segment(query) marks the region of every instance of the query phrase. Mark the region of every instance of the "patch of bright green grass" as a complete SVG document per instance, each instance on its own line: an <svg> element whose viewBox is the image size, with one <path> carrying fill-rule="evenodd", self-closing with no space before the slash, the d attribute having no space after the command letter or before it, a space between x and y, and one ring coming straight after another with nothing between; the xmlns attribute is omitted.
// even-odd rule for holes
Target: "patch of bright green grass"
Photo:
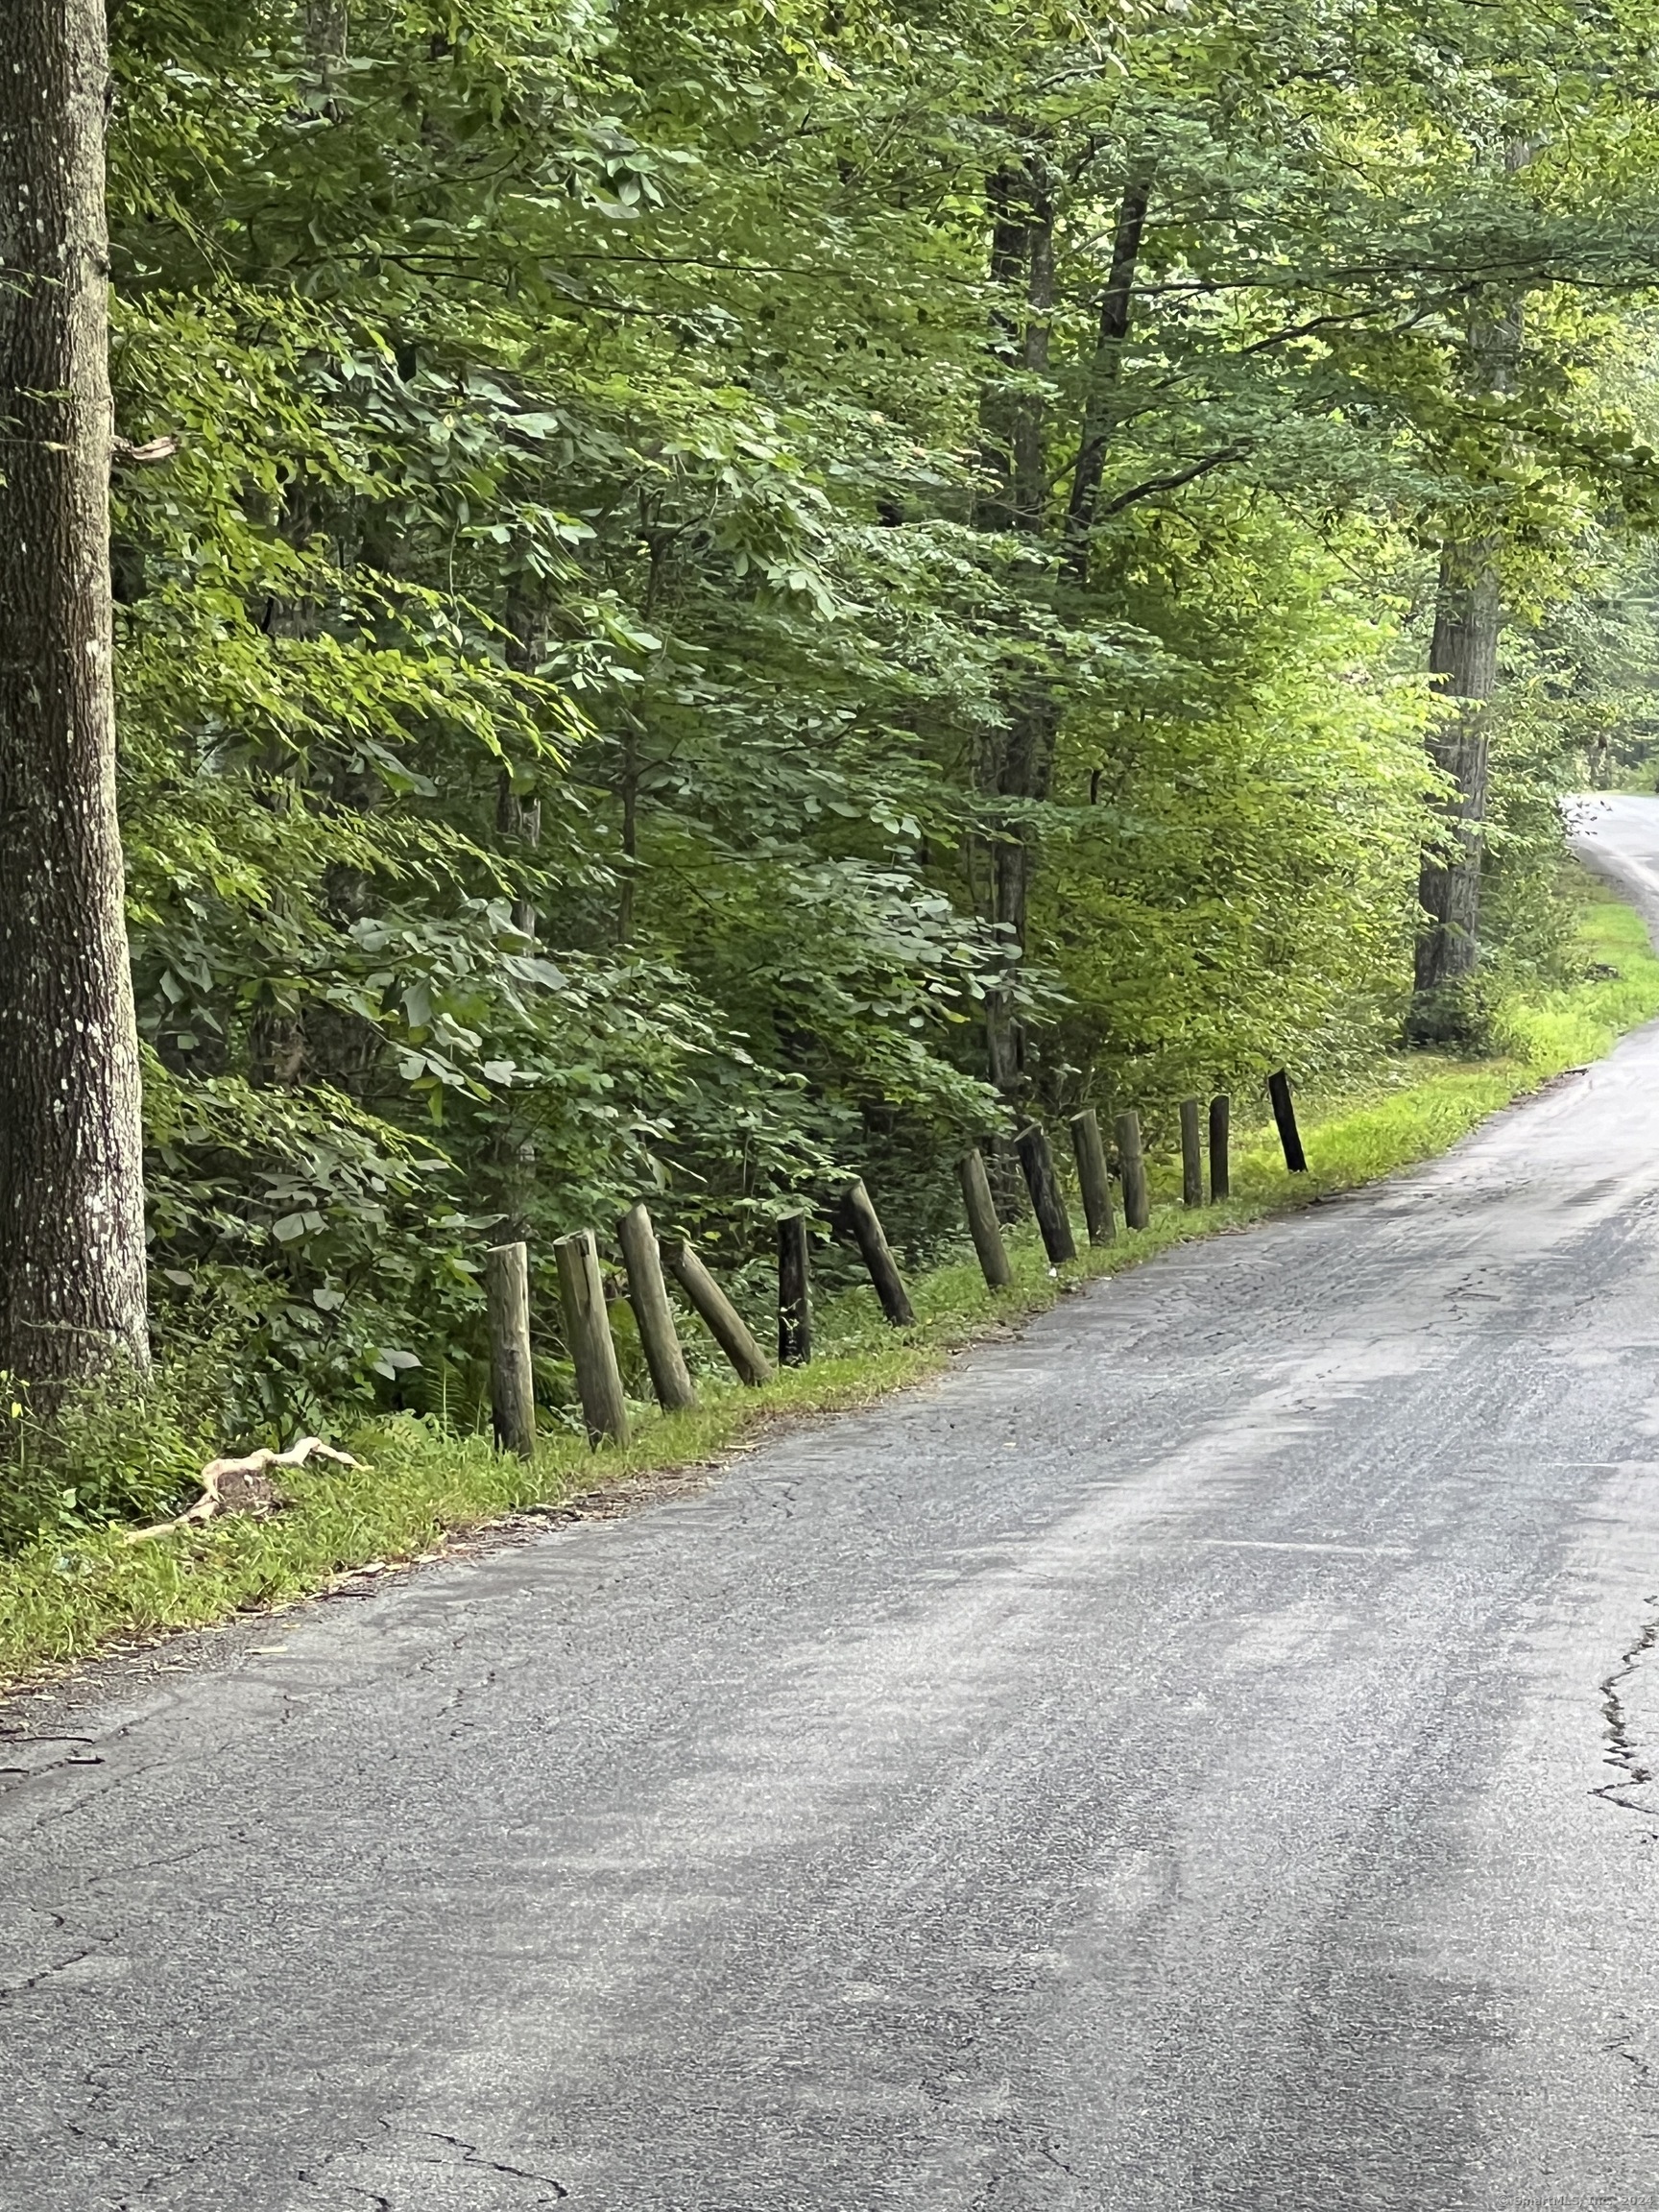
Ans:
<svg viewBox="0 0 1659 2212"><path fill-rule="evenodd" d="M828 1300L816 1318L819 1358L757 1392L706 1380L697 1410L662 1417L641 1407L633 1443L593 1452L569 1434L544 1439L532 1465L497 1457L486 1437L447 1435L410 1416L383 1422L351 1441L366 1464L355 1472L295 1473L292 1509L264 1522L233 1518L132 1547L116 1530L35 1543L0 1564L0 1682L77 1660L116 1639L143 1638L302 1599L350 1567L421 1557L441 1549L447 1535L529 1507L552 1505L600 1484L711 1458L769 1423L857 1405L937 1371L955 1348L1048 1307L1079 1284L1135 1263L1181 1240L1215 1233L1371 1180L1444 1151L1489 1115L1552 1075L1603 1054L1622 1032L1659 1013L1659 967L1639 916L1598 887L1587 888L1582 926L1586 979L1507 1006L1500 1027L1506 1056L1478 1062L1421 1052L1398 1057L1358 1095L1303 1098L1299 1108L1310 1172L1289 1177L1267 1127L1238 1131L1230 1203L1190 1213L1180 1206L1178 1169L1154 1163L1151 1226L1054 1272L1029 1229L1010 1238L1013 1287L989 1293L972 1258L937 1267L911 1285L918 1325L901 1334L886 1328L872 1293L863 1288Z"/></svg>

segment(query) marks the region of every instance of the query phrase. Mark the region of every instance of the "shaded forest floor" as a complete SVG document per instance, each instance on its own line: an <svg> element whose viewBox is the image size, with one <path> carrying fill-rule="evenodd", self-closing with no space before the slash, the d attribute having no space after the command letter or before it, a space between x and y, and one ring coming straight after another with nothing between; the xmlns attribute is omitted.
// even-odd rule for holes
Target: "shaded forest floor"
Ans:
<svg viewBox="0 0 1659 2212"><path fill-rule="evenodd" d="M1153 1163L1154 1209L1149 1228L1052 1270L1030 1226L1012 1232L1013 1288L990 1294L972 1257L932 1269L911 1283L917 1326L894 1334L865 1288L826 1299L815 1319L819 1357L757 1391L703 1377L698 1409L666 1417L640 1407L631 1445L593 1452L573 1432L546 1436L532 1464L496 1456L486 1434L460 1434L409 1415L381 1420L350 1440L364 1464L353 1472L297 1472L288 1480L293 1506L267 1521L231 1518L133 1548L117 1528L38 1539L0 1562L0 1684L12 1684L100 1651L294 1602L359 1577L512 1535L549 1517L620 1511L708 1478L724 1454L750 1447L768 1426L860 1405L930 1375L977 1338L1015 1327L1082 1286L1194 1237L1214 1235L1356 1187L1444 1151L1489 1115L1564 1070L1605 1054L1620 1034L1659 1013L1659 966L1639 915L1586 878L1579 926L1581 980L1510 1002L1499 1026L1505 1056L1476 1060L1422 1051L1392 1057L1366 1085L1333 1095L1304 1094L1300 1105L1310 1171L1287 1175L1268 1123L1237 1127L1231 1201L1193 1212L1181 1206L1178 1164Z"/></svg>

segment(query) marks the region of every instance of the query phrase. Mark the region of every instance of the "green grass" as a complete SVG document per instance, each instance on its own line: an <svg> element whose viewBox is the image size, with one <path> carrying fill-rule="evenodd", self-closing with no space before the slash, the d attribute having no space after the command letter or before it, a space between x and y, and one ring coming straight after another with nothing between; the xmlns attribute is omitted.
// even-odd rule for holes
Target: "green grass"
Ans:
<svg viewBox="0 0 1659 2212"><path fill-rule="evenodd" d="M1563 1070L1604 1054L1620 1033L1659 1013L1659 967L1637 914L1589 884L1581 923L1587 979L1506 1007L1500 1026L1507 1055L1479 1062L1424 1053L1397 1057L1360 1092L1299 1101L1310 1172L1290 1178L1266 1126L1237 1131L1232 1201L1192 1214L1180 1207L1178 1170L1154 1163L1151 1226L1054 1273L1028 1230L1010 1240L1016 1282L1007 1292L989 1294L972 1259L935 1268L911 1285L918 1325L901 1335L887 1329L868 1289L827 1300L816 1321L821 1357L757 1392L706 1379L698 1410L662 1418L643 1409L632 1445L591 1452L574 1435L546 1438L532 1465L497 1458L485 1437L444 1435L411 1417L385 1421L352 1440L367 1464L354 1473L295 1474L293 1508L264 1523L234 1518L133 1548L116 1530L36 1542L0 1563L0 1683L15 1681L84 1657L119 1639L136 1640L303 1599L348 1568L431 1555L452 1533L534 1506L554 1505L600 1484L710 1459L770 1423L858 1405L927 1375L973 1338L1047 1308L1077 1284L1135 1264L1164 1248L1358 1186L1443 1151L1494 1111Z"/></svg>

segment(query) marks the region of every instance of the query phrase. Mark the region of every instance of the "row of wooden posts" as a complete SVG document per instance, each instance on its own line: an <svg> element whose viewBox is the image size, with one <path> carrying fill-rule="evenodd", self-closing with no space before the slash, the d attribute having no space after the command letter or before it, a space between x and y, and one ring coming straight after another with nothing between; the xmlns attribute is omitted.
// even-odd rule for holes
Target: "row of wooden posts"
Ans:
<svg viewBox="0 0 1659 2212"><path fill-rule="evenodd" d="M659 1237L644 1203L636 1203L616 1224L632 1308L656 1398L665 1410L688 1409L697 1403L665 1283L670 1274L743 1383L757 1387L771 1380L774 1368L741 1316L686 1239ZM565 1335L589 1438L627 1442L629 1420L594 1232L585 1229L558 1239L554 1245ZM529 1457L536 1436L527 1245L520 1241L492 1248L486 1262L493 1426L498 1447ZM805 1365L812 1352L808 1214L801 1211L779 1221L778 1359L783 1365ZM1012 1140L1047 1257L1057 1266L1078 1256L1046 1130L1033 1120ZM859 1249L886 1318L895 1327L909 1327L916 1318L902 1276L864 1182L854 1179L841 1194L841 1218ZM1070 1117L1070 1134L1089 1243L1111 1244L1118 1234L1105 1142L1094 1109ZM976 1148L961 1158L959 1171L968 1226L986 1283L995 1290L1012 1283L1011 1267L984 1158ZM1138 1114L1118 1114L1115 1123L1124 1222L1142 1231L1150 1220L1150 1197ZM1184 1205L1200 1208L1206 1198L1200 1101L1195 1096L1180 1103ZM1230 1196L1230 1098L1217 1094L1208 1109L1209 1201L1217 1204ZM1306 1167L1287 1078L1282 1071L1269 1078L1269 1094L1287 1168L1301 1173Z"/></svg>

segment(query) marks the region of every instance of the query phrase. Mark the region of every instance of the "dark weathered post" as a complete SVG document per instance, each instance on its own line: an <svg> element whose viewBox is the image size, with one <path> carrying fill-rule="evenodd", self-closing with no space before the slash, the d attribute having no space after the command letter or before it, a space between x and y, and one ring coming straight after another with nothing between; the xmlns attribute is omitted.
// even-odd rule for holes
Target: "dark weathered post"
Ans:
<svg viewBox="0 0 1659 2212"><path fill-rule="evenodd" d="M1015 1142L1047 1257L1056 1265L1075 1259L1076 1251L1070 1222L1061 1196L1047 1135L1039 1123L1029 1123L1016 1135Z"/></svg>
<svg viewBox="0 0 1659 2212"><path fill-rule="evenodd" d="M629 1210L617 1223L617 1236L623 1254L629 1284L629 1294L659 1405L668 1411L689 1408L698 1402L678 1337L661 1268L657 1239L649 1213L641 1201Z"/></svg>
<svg viewBox="0 0 1659 2212"><path fill-rule="evenodd" d="M1183 1166L1183 1204L1190 1209L1201 1207L1204 1202L1204 1179L1200 1129L1199 1101L1195 1096L1181 1100L1179 1109Z"/></svg>
<svg viewBox="0 0 1659 2212"><path fill-rule="evenodd" d="M1007 1287L1012 1282L1012 1274L982 1155L975 1147L961 1157L958 1167L968 1224L987 1286L993 1289Z"/></svg>
<svg viewBox="0 0 1659 2212"><path fill-rule="evenodd" d="M1123 1194L1125 1222L1132 1230L1145 1230L1150 1220L1149 1191L1138 1116L1133 1110L1118 1114L1115 1127Z"/></svg>
<svg viewBox="0 0 1659 2212"><path fill-rule="evenodd" d="M527 1247L522 1241L491 1248L486 1254L485 1272L490 1350L493 1426L496 1448L529 1459L535 1455L536 1427L529 1315Z"/></svg>
<svg viewBox="0 0 1659 2212"><path fill-rule="evenodd" d="M1230 1198L1230 1096L1217 1094L1209 1104L1210 1195L1212 1203L1220 1203Z"/></svg>
<svg viewBox="0 0 1659 2212"><path fill-rule="evenodd" d="M578 1390L590 1441L596 1444L605 1438L625 1445L629 1437L627 1407L607 1312L603 1280L595 1239L591 1230L583 1230L555 1241L566 1341L575 1366Z"/></svg>
<svg viewBox="0 0 1659 2212"><path fill-rule="evenodd" d="M897 1264L865 1184L860 1178L850 1184L841 1201L887 1320L896 1328L915 1325L914 1311Z"/></svg>
<svg viewBox="0 0 1659 2212"><path fill-rule="evenodd" d="M812 1348L808 1225L805 1214L795 1214L779 1220L779 1358L781 1365L798 1366L810 1362Z"/></svg>
<svg viewBox="0 0 1659 2212"><path fill-rule="evenodd" d="M1116 1239L1116 1221L1105 1148L1095 1109L1088 1109L1071 1118L1070 1125L1082 1201L1091 1245L1107 1246Z"/></svg>
<svg viewBox="0 0 1659 2212"><path fill-rule="evenodd" d="M682 1238L664 1238L659 1244L664 1263L732 1365L741 1383L757 1388L772 1380L773 1368L742 1318L687 1242Z"/></svg>
<svg viewBox="0 0 1659 2212"><path fill-rule="evenodd" d="M1280 1070L1268 1077L1269 1095L1287 1170L1293 1173L1306 1172L1307 1163L1297 1125L1289 1081L1286 1071Z"/></svg>

